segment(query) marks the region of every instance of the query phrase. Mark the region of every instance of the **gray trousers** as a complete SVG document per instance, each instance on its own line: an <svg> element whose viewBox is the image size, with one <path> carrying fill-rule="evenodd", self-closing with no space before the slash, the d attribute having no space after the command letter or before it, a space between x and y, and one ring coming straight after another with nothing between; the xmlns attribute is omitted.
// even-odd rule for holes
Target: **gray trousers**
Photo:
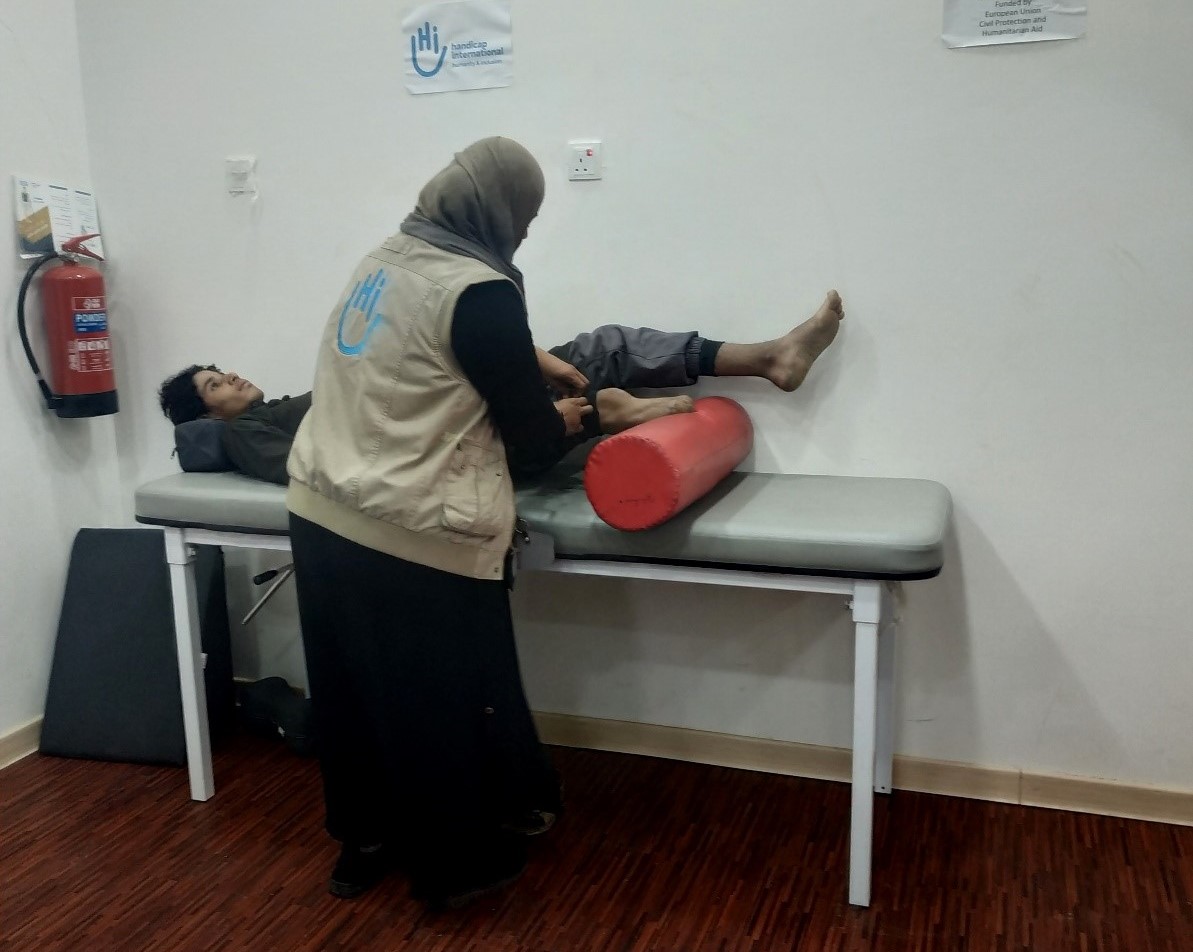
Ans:
<svg viewBox="0 0 1193 952"><path fill-rule="evenodd" d="M648 328L633 328L617 325L604 325L577 337L571 342L551 348L549 352L576 367L588 378L590 385L586 394L595 411L583 418L583 433L563 438L558 445L530 459L511 452L508 458L511 471L516 482L522 482L543 472L577 446L602 434L599 414L596 410L596 392L604 388L635 389L657 389L690 386L698 380L702 342L697 332L665 332Z"/></svg>
<svg viewBox="0 0 1193 952"><path fill-rule="evenodd" d="M659 389L694 385L699 375L699 362L701 339L696 332L666 332L648 328L632 328L619 325L603 325L588 333L581 334L570 342L550 349L550 353L577 367L589 380L591 385L590 400L595 396L595 391L606 388L634 389L643 388Z"/></svg>

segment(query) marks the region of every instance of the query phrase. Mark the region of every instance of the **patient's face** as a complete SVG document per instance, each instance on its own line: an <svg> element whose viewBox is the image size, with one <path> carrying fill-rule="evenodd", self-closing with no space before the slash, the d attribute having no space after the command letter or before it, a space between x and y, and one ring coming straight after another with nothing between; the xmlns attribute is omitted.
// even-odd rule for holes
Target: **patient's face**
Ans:
<svg viewBox="0 0 1193 952"><path fill-rule="evenodd" d="M225 372L210 370L201 370L193 375L194 385L211 416L226 420L235 418L247 410L255 403L264 399L263 391L234 372Z"/></svg>

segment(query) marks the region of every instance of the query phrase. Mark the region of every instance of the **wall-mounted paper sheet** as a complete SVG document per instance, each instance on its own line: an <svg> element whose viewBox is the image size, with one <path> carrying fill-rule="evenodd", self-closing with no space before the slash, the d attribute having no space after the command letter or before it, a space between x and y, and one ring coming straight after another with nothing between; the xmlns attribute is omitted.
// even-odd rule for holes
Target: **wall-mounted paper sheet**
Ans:
<svg viewBox="0 0 1193 952"><path fill-rule="evenodd" d="M83 243L83 247L102 259L104 255L94 195L89 191L61 184L49 183L17 174L14 178L14 207L18 238L18 250L21 258L34 258L53 251L61 251L63 243L69 239L88 234L96 236Z"/></svg>
<svg viewBox="0 0 1193 952"><path fill-rule="evenodd" d="M1079 38L1086 33L1087 6L1083 3L1050 2L1046 0L944 0L943 40L950 48Z"/></svg>
<svg viewBox="0 0 1193 952"><path fill-rule="evenodd" d="M457 0L457 2L424 4L413 9L402 22L402 39L407 78L406 87L413 94L443 92L509 86L512 82L512 20L509 0Z"/></svg>

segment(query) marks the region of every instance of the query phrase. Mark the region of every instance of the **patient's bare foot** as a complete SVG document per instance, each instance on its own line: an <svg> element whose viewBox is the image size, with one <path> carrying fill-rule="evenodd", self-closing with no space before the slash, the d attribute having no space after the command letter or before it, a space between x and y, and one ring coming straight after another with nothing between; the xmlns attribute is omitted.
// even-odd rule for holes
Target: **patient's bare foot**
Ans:
<svg viewBox="0 0 1193 952"><path fill-rule="evenodd" d="M828 293L824 302L815 314L783 337L771 342L771 351L765 376L781 389L788 392L793 391L800 386L814 362L833 341L838 331L840 322L844 317L843 303L837 291L833 290Z"/></svg>
<svg viewBox="0 0 1193 952"><path fill-rule="evenodd" d="M829 292L819 310L810 318L779 339L749 344L725 342L716 353L714 372L716 376L749 376L765 378L784 391L793 391L800 386L814 361L832 342L845 315L840 295L834 290Z"/></svg>
<svg viewBox="0 0 1193 952"><path fill-rule="evenodd" d="M635 426L666 415L690 412L694 409L693 400L687 396L648 398L639 398L621 389L607 388L597 392L595 400L603 434L616 434Z"/></svg>

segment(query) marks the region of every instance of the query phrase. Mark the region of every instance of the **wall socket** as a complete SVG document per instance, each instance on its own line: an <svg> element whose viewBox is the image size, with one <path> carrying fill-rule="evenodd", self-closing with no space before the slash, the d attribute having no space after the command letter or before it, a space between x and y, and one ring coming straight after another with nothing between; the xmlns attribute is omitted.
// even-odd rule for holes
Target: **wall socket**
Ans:
<svg viewBox="0 0 1193 952"><path fill-rule="evenodd" d="M602 140L573 140L568 142L568 179L572 181L597 180L603 177Z"/></svg>

